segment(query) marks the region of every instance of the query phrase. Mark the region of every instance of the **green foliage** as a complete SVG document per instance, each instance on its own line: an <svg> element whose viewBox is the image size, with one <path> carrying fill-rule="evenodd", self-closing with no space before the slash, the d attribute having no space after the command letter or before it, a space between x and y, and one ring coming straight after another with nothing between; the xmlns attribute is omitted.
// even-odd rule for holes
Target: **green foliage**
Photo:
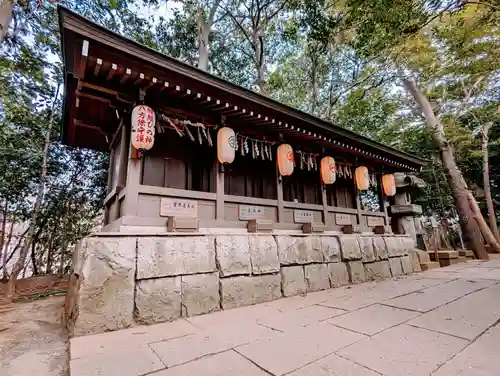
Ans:
<svg viewBox="0 0 500 376"><path fill-rule="evenodd" d="M429 186L416 198L427 212L446 216L453 215L453 202L431 134L413 100L406 95L398 78L401 72L411 72L430 101L444 126L446 134L469 185L479 193L482 186L481 126L486 122L493 122L489 151L492 192L496 200L500 195L500 114L497 106L500 101L500 8L493 2L470 3L457 0L407 0L394 2L386 0L271 0L223 0L219 3L209 38L209 72L250 89L261 83L271 97L301 110L309 112L373 139L427 159L429 163L420 173ZM5 178L0 183L0 207L10 220L28 221L33 208L33 198L37 191L44 140L47 130L52 127L51 140L57 140L61 114L61 93L56 97L57 88L62 82L58 21L54 1L28 1L25 6L14 6L14 20L0 55L0 172ZM107 155L71 149L53 141L49 147L47 187L35 237L35 256L39 269L54 268L57 263L67 267L69 248L99 221L106 178ZM67 0L64 5L95 22L127 37L191 65L197 66L199 38L198 16L207 17L214 0L167 1L163 0ZM146 19L138 10L146 6L153 10L154 16ZM262 72L258 72L260 56L264 62ZM166 15L159 16L159 9L169 9Z"/></svg>

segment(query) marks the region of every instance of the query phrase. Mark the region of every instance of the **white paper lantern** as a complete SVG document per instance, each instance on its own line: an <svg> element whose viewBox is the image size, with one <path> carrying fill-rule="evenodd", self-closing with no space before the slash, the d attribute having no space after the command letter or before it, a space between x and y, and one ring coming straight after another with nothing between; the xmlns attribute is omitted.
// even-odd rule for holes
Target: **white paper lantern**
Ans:
<svg viewBox="0 0 500 376"><path fill-rule="evenodd" d="M368 190L369 188L369 175L368 168L364 166L361 166L356 168L355 173L355 180L357 189L361 191Z"/></svg>
<svg viewBox="0 0 500 376"><path fill-rule="evenodd" d="M288 176L292 174L294 169L294 153L292 147L288 144L281 144L277 149L277 162L279 171L282 176Z"/></svg>
<svg viewBox="0 0 500 376"><path fill-rule="evenodd" d="M386 174L382 176L382 184L383 190L386 196L394 196L396 193L396 189L395 178L393 174Z"/></svg>
<svg viewBox="0 0 500 376"><path fill-rule="evenodd" d="M336 166L334 158L330 157L331 156L327 156L322 158L320 164L321 178L324 184L333 184L336 180Z"/></svg>
<svg viewBox="0 0 500 376"><path fill-rule="evenodd" d="M224 127L219 129L217 137L217 153L219 162L223 164L229 163L233 162L235 157L236 141L236 136L234 130L228 127Z"/></svg>
<svg viewBox="0 0 500 376"><path fill-rule="evenodd" d="M131 119L131 132L132 146L138 150L149 150L154 146L155 130L155 113L152 108L144 105L139 105L133 108Z"/></svg>

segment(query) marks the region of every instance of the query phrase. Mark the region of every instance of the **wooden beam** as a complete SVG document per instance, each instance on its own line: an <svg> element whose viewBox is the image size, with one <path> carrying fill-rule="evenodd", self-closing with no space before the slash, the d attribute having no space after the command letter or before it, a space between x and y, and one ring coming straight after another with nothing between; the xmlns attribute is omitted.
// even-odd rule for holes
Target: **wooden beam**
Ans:
<svg viewBox="0 0 500 376"><path fill-rule="evenodd" d="M108 81L112 79L117 70L118 67L117 64L113 63L111 66L111 68L109 72L106 80Z"/></svg>
<svg viewBox="0 0 500 376"><path fill-rule="evenodd" d="M133 85L138 85L143 81L145 77L144 73L139 73L139 75L135 81L134 81Z"/></svg>
<svg viewBox="0 0 500 376"><path fill-rule="evenodd" d="M160 91L160 92L164 90L169 88L169 82L163 82L165 83L161 86Z"/></svg>
<svg viewBox="0 0 500 376"><path fill-rule="evenodd" d="M101 68L103 64L103 63L102 59L98 58L97 57L96 65L94 71L94 76L98 76Z"/></svg>
<svg viewBox="0 0 500 376"><path fill-rule="evenodd" d="M89 48L89 41L87 40L83 40L82 47L82 48L78 70L75 76L79 79L83 79L84 77L87 60L88 56Z"/></svg>
<svg viewBox="0 0 500 376"><path fill-rule="evenodd" d="M128 79L130 76L132 72L131 73L131 69L127 68L124 75L122 77L120 81L120 84L124 84Z"/></svg>
<svg viewBox="0 0 500 376"><path fill-rule="evenodd" d="M144 90L146 90L146 91L153 87L153 86L157 84L157 78L155 77L153 77L151 81L148 85Z"/></svg>

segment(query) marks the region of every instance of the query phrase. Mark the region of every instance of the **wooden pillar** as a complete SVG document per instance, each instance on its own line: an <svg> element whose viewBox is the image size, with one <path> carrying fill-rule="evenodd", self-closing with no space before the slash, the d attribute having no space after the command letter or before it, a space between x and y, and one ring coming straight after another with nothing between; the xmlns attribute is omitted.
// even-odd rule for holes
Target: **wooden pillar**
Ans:
<svg viewBox="0 0 500 376"><path fill-rule="evenodd" d="M120 146L119 144L120 152L120 157L118 177L118 185L122 186L122 187L126 185L127 170L128 152L128 132L126 126L122 126L121 133Z"/></svg>
<svg viewBox="0 0 500 376"><path fill-rule="evenodd" d="M138 152L133 147L129 136L129 132L126 132L126 145L125 150L127 150L127 167L125 181L126 191L121 210L121 215L136 216L138 212L138 192L141 181L142 169L142 159L137 157Z"/></svg>
<svg viewBox="0 0 500 376"><path fill-rule="evenodd" d="M384 217L385 225L389 225L388 211L387 208L387 197L384 192L382 184L382 175L379 175L378 179L379 193L379 198L381 209L384 213Z"/></svg>
<svg viewBox="0 0 500 376"><path fill-rule="evenodd" d="M321 192L323 208L323 222L325 225L326 227L328 224L328 204L326 190L326 185L323 184L323 182L321 182Z"/></svg>
<svg viewBox="0 0 500 376"><path fill-rule="evenodd" d="M283 190L283 186L282 177L281 177L278 169L276 169L276 183L277 195L278 223L283 223L284 221L284 207Z"/></svg>
<svg viewBox="0 0 500 376"><path fill-rule="evenodd" d="M355 187L356 202L357 216L357 220L359 225L362 225L362 212L360 196L360 191Z"/></svg>
<svg viewBox="0 0 500 376"><path fill-rule="evenodd" d="M118 173L116 172L118 171L114 171L115 160L115 156L116 152L115 149L111 149L110 154L108 171L107 186L107 194L111 193L114 174Z"/></svg>
<svg viewBox="0 0 500 376"><path fill-rule="evenodd" d="M214 165L215 178L216 198L216 220L220 221L224 220L224 182L225 178L224 177L224 173L220 163L217 159Z"/></svg>

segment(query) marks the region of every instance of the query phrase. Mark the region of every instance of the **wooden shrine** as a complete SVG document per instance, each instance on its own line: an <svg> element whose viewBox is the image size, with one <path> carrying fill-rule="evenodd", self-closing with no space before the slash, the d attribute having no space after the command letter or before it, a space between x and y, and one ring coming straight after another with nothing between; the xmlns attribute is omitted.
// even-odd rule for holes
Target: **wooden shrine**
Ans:
<svg viewBox="0 0 500 376"><path fill-rule="evenodd" d="M105 231L123 231L127 228L173 231L196 231L219 228L247 228L251 231L300 230L307 232L324 231L338 231L344 228L371 230L376 227L389 225L387 211L388 201L384 190L391 189L390 180L382 181L395 172L418 171L424 163L422 159L393 149L197 69L113 33L61 7L59 11L65 72L64 120L62 136L64 144L110 153L108 192L105 202ZM285 163L293 163L291 175L286 168Z"/></svg>

